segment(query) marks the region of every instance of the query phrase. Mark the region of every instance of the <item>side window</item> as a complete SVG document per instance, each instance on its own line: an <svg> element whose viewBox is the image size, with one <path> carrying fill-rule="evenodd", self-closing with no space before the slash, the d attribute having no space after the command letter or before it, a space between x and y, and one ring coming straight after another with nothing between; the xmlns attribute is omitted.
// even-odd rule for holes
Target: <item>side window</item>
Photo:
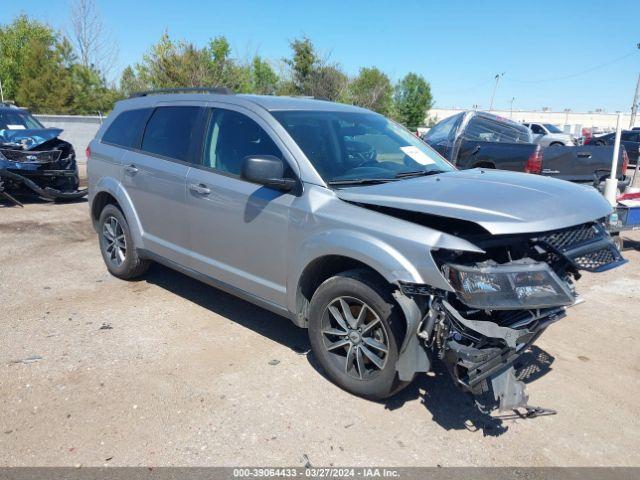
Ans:
<svg viewBox="0 0 640 480"><path fill-rule="evenodd" d="M283 159L282 153L269 136L256 122L245 115L234 111L221 109L213 109L205 141L205 149L203 162L204 166L236 175L240 175L242 164L245 157L253 155L271 155Z"/></svg>
<svg viewBox="0 0 640 480"><path fill-rule="evenodd" d="M638 133L633 131L629 131L627 132L623 132L621 135L621 140L626 141L630 141L634 142L638 141ZM615 140L615 135L614 138Z"/></svg>
<svg viewBox="0 0 640 480"><path fill-rule="evenodd" d="M443 120L430 129L425 136L425 140L431 143L436 143L448 139L450 133L452 129L456 123L460 115L455 115L450 117Z"/></svg>
<svg viewBox="0 0 640 480"><path fill-rule="evenodd" d="M141 147L143 151L183 161L191 161L190 152L197 135L195 128L201 107L193 106L172 106L168 107L157 107L147 123Z"/></svg>
<svg viewBox="0 0 640 480"><path fill-rule="evenodd" d="M543 135L546 133L543 128L539 125L535 124L532 124L530 128L533 133L535 134L539 134Z"/></svg>
<svg viewBox="0 0 640 480"><path fill-rule="evenodd" d="M531 132L525 127L507 123L501 123L480 116L476 116L470 120L464 134L465 138L472 141L511 143L531 143Z"/></svg>
<svg viewBox="0 0 640 480"><path fill-rule="evenodd" d="M107 129L102 138L102 142L129 148L134 148L138 146L145 122L151 110L147 108L143 109L128 110L119 114Z"/></svg>

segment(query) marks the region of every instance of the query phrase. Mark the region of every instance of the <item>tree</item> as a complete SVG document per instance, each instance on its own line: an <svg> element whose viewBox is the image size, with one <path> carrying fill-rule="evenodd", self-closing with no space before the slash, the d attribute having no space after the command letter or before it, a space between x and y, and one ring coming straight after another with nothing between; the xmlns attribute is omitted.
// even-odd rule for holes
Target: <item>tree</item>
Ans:
<svg viewBox="0 0 640 480"><path fill-rule="evenodd" d="M251 69L251 89L252 93L271 95L275 94L277 90L279 78L267 61L256 55L252 60Z"/></svg>
<svg viewBox="0 0 640 480"><path fill-rule="evenodd" d="M307 37L296 39L290 42L290 46L293 52L292 58L283 60L290 68L290 78L281 83L280 94L305 95L326 98L333 101L345 101L347 96L348 78L337 63L329 63L328 58L322 59L311 42Z"/></svg>
<svg viewBox="0 0 640 480"><path fill-rule="evenodd" d="M394 97L394 114L398 120L408 128L413 129L424 124L426 113L432 107L432 98L429 83L421 76L414 73L409 73L396 85Z"/></svg>
<svg viewBox="0 0 640 480"><path fill-rule="evenodd" d="M34 38L26 45L27 53L22 66L22 76L16 92L15 100L18 104L39 112L52 113L73 113L71 106L73 95L73 85L71 79L62 63L62 52L50 44L50 39Z"/></svg>
<svg viewBox="0 0 640 480"><path fill-rule="evenodd" d="M290 42L290 46L293 51L293 57L290 59L284 59L284 61L292 70L292 79L293 90L299 94L307 94L308 89L311 76L314 71L318 66L319 61L318 56L312 43L306 36L299 39L295 39Z"/></svg>
<svg viewBox="0 0 640 480"><path fill-rule="evenodd" d="M214 86L227 87L237 92L251 92L251 70L249 66L240 64L230 56L231 50L228 42L225 37L217 37L211 40L205 48L199 48L192 43L182 40L174 42L166 31L143 57L141 62L132 67L127 67L123 72L120 83L122 90L126 93L136 90L187 87Z"/></svg>
<svg viewBox="0 0 640 480"><path fill-rule="evenodd" d="M387 75L374 66L370 68L361 68L357 77L351 82L349 90L350 99L351 103L377 112L384 115L389 115L391 110L392 104L393 88Z"/></svg>
<svg viewBox="0 0 640 480"><path fill-rule="evenodd" d="M304 94L333 101L346 101L349 82L347 77L337 65L326 65L315 68L311 73L308 78Z"/></svg>
<svg viewBox="0 0 640 480"><path fill-rule="evenodd" d="M73 0L70 7L71 35L79 55L80 64L86 68L91 68L105 76L109 75L117 56L117 48L110 32L103 22L94 0Z"/></svg>
<svg viewBox="0 0 640 480"><path fill-rule="evenodd" d="M51 45L55 42L56 34L49 26L31 19L25 15L20 15L14 19L10 25L0 26L0 81L2 81L5 99L16 99L18 87L23 73L26 60L31 54L30 49L37 45Z"/></svg>

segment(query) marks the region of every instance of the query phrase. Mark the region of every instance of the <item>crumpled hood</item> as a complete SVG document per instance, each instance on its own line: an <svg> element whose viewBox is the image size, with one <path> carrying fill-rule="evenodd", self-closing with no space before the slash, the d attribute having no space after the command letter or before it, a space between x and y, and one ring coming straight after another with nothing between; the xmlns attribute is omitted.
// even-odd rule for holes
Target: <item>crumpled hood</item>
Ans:
<svg viewBox="0 0 640 480"><path fill-rule="evenodd" d="M612 212L612 207L596 189L560 180L530 174L491 170L472 169L366 186L357 186L336 190L336 195L343 200L356 203L394 208L474 222L493 234L506 234L544 232L580 224L604 217Z"/></svg>
<svg viewBox="0 0 640 480"><path fill-rule="evenodd" d="M43 129L20 129L10 130L8 129L0 130L0 145L20 146L27 151L59 136L64 130L57 128L45 128Z"/></svg>

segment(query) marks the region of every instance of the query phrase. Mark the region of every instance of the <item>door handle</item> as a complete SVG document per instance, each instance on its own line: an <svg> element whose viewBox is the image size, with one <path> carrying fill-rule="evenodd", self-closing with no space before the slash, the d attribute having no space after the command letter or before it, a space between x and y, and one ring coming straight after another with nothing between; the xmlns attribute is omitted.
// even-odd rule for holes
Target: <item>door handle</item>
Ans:
<svg viewBox="0 0 640 480"><path fill-rule="evenodd" d="M577 156L579 158L589 158L591 157L591 153L578 153Z"/></svg>
<svg viewBox="0 0 640 480"><path fill-rule="evenodd" d="M189 189L192 191L201 195L207 195L211 193L211 191L209 188L202 184L189 184Z"/></svg>
<svg viewBox="0 0 640 480"><path fill-rule="evenodd" d="M134 174L138 173L139 169L134 165L132 164L128 164L130 165L125 166L125 171L128 173L133 175Z"/></svg>

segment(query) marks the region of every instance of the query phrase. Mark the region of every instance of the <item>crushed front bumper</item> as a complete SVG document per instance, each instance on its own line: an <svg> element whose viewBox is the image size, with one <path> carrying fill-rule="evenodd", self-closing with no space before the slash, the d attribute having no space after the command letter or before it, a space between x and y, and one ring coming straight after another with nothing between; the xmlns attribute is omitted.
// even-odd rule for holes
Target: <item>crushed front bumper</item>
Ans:
<svg viewBox="0 0 640 480"><path fill-rule="evenodd" d="M491 321L466 319L445 300L442 304L442 313L450 327L447 337L442 343L441 357L459 387L475 395L481 395L487 392L490 385L495 399L501 412L527 406L527 397L524 383L516 379L514 364L538 338L549 325L558 321L566 316L564 307L528 312L510 326L501 326Z"/></svg>
<svg viewBox="0 0 640 480"><path fill-rule="evenodd" d="M0 190L17 194L30 191L42 197L49 199L66 199L70 200L86 196L87 190L78 190L79 182L79 177L76 163L74 157L63 159L50 163L9 161L5 159L0 159Z"/></svg>

